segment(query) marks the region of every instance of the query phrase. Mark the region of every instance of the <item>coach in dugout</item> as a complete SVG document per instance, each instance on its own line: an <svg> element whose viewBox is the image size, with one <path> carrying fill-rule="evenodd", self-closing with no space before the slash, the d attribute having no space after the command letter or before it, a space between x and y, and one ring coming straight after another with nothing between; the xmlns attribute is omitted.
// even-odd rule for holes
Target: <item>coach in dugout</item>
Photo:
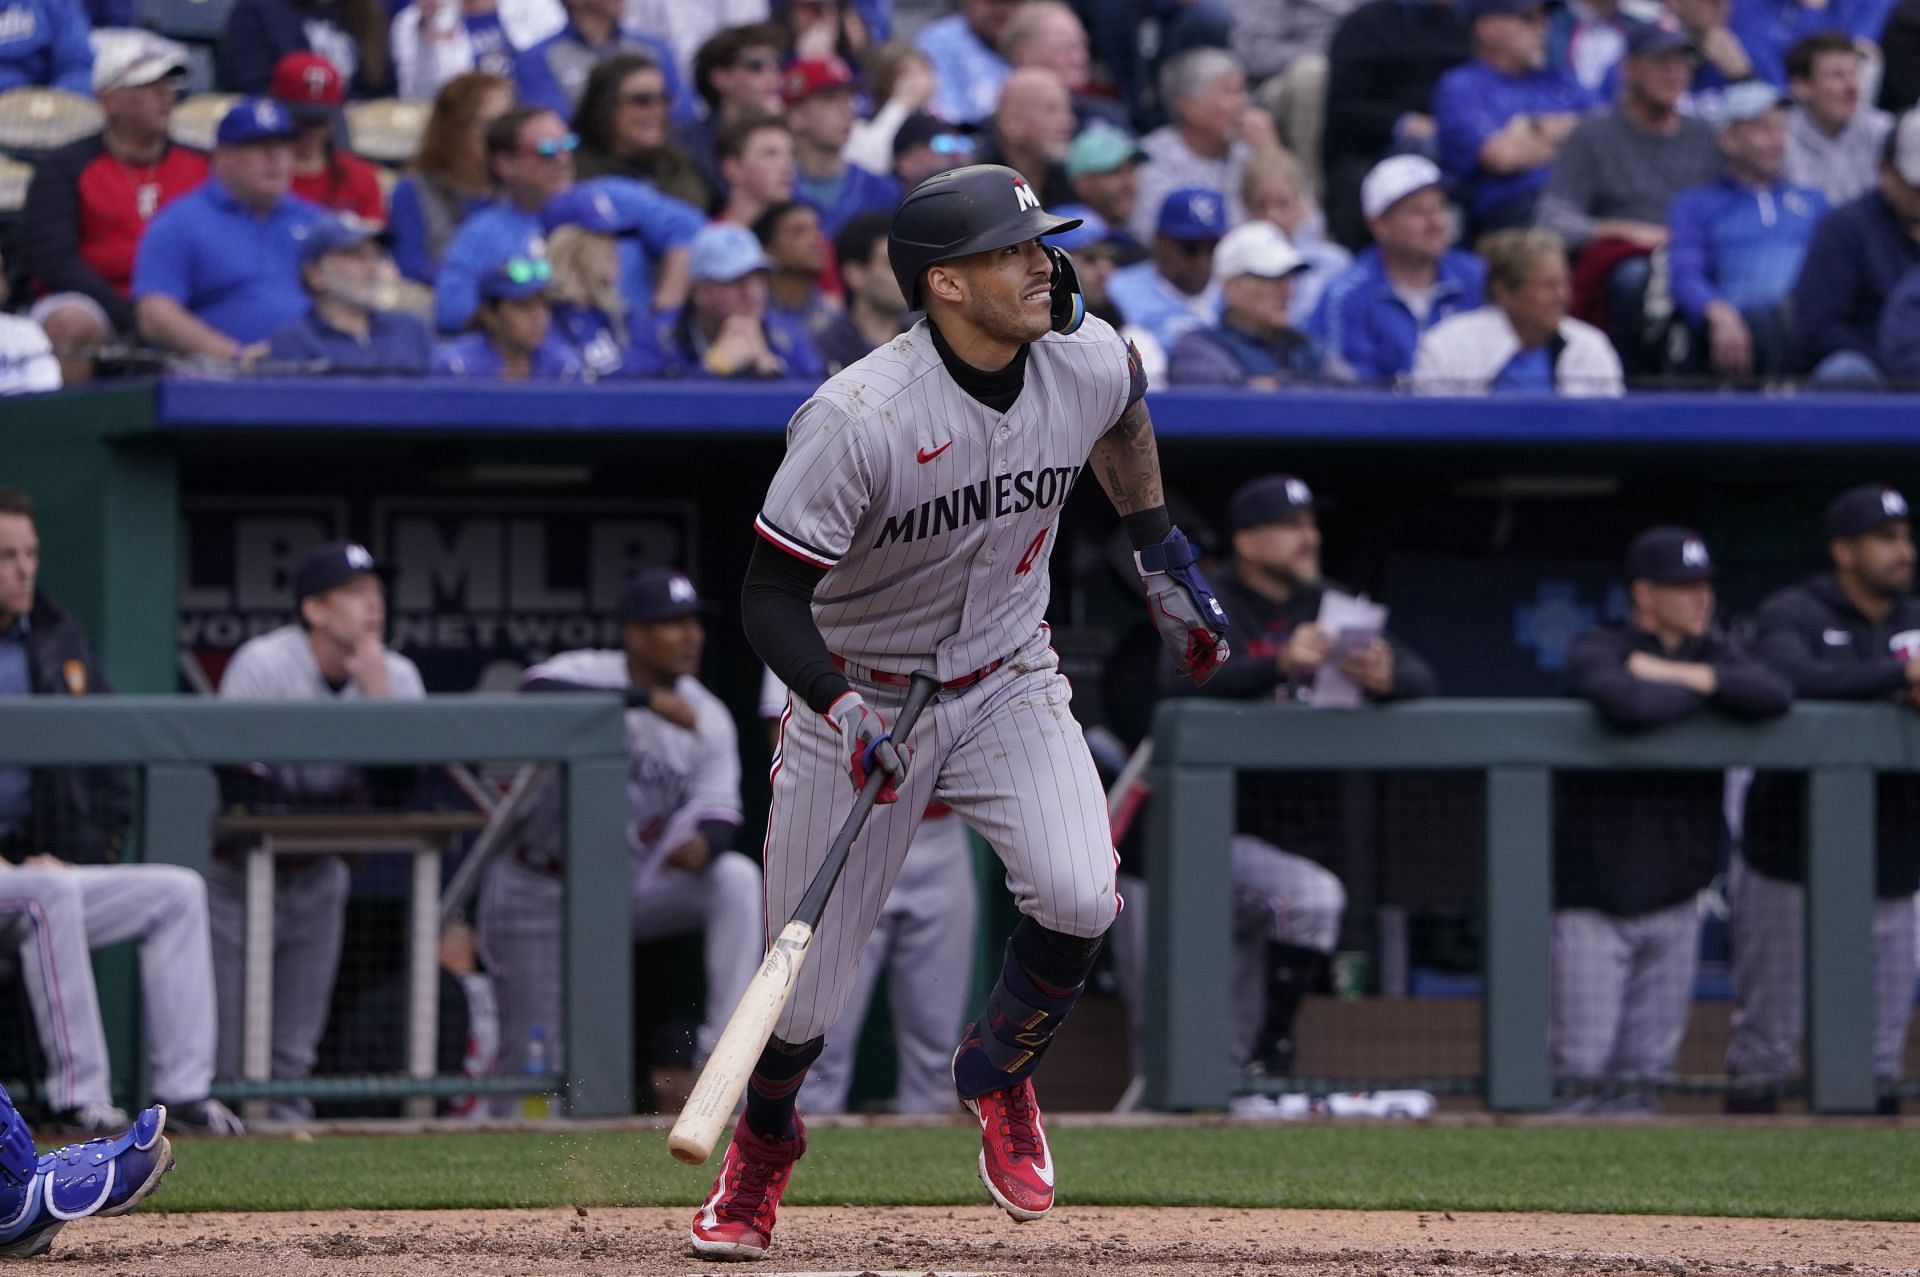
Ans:
<svg viewBox="0 0 1920 1277"><path fill-rule="evenodd" d="M1567 772L1555 776L1555 910L1553 919L1551 1048L1555 1076L1567 1090L1558 1107L1571 1113L1650 1114L1657 1106L1646 1085L1668 1080L1687 1025L1700 944L1700 918L1696 898L1716 873L1724 836L1723 775L1718 772ZM1631 610L1627 623L1590 629L1571 640L1567 655L1565 691L1592 704L1606 724L1624 732L1647 732L1713 710L1746 720L1778 716L1792 704L1788 681L1713 632L1713 566L1707 547L1695 533L1678 527L1654 527L1635 537L1626 554Z"/></svg>
<svg viewBox="0 0 1920 1277"><path fill-rule="evenodd" d="M1759 610L1756 655L1788 679L1800 698L1899 703L1920 709L1920 603L1912 594L1915 560L1908 505L1901 492L1872 482L1847 490L1829 505L1826 520L1831 570L1772 594ZM1748 795L1744 838L1730 876L1735 1004L1726 1064L1736 1086L1727 1104L1729 1112L1773 1112L1781 1085L1795 1073L1804 1023L1804 886L1807 863L1805 776L1760 772ZM1877 778L1878 843L1873 923L1876 1018L1873 1072L1884 1084L1900 1077L1915 989L1914 891L1920 886L1920 777L1884 773ZM1899 1098L1888 1095L1880 1111L1897 1115Z"/></svg>

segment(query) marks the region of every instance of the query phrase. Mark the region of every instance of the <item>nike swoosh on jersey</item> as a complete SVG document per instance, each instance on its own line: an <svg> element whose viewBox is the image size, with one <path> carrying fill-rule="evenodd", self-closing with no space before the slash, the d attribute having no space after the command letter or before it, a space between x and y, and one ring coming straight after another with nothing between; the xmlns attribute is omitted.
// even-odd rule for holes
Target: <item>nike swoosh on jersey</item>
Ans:
<svg viewBox="0 0 1920 1277"><path fill-rule="evenodd" d="M917 450L916 456L919 463L926 464L937 458L952 446L953 440L949 439L948 441L930 452L924 449Z"/></svg>

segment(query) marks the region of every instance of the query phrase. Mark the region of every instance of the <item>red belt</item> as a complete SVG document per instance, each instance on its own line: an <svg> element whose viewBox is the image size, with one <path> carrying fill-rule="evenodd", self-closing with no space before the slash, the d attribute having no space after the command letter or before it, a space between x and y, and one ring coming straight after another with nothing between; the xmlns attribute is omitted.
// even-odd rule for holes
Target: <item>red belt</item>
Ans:
<svg viewBox="0 0 1920 1277"><path fill-rule="evenodd" d="M911 678L906 675L875 669L852 663L837 654L832 654L831 659L836 668L853 677L860 678L878 685L906 687L911 685ZM962 689L978 683L994 672L1004 664L1003 657L969 673L941 684L941 689L948 691Z"/></svg>

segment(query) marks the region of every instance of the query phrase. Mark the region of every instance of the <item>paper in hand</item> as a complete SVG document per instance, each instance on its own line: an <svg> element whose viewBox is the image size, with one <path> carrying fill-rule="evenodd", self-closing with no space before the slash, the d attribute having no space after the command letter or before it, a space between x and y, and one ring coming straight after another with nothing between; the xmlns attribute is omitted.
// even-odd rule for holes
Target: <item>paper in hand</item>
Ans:
<svg viewBox="0 0 1920 1277"><path fill-rule="evenodd" d="M1330 637L1331 645L1327 658L1318 666L1310 691L1310 703L1319 708L1357 708L1365 702L1362 689L1337 668L1345 657L1377 640L1384 633L1388 609L1365 598L1328 589L1323 595L1316 624Z"/></svg>

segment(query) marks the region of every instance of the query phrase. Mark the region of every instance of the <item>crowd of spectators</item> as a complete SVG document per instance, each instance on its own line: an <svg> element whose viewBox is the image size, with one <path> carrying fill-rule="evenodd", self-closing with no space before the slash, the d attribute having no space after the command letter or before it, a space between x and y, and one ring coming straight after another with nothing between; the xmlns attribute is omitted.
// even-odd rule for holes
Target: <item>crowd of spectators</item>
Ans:
<svg viewBox="0 0 1920 1277"><path fill-rule="evenodd" d="M1049 209L1071 209L1100 233L1073 237L1093 310L1121 326L1155 380L1248 386L1344 384L1451 392L1782 380L1861 387L1913 379L1920 290L1920 121L1912 120L1920 42L1888 0L1196 0L958 0L951 14L869 0L814 4L637 0L233 0L221 39L199 50L115 21L113 6L72 0L8 0L0 34L0 87L90 95L103 119L99 132L57 149L17 152L33 166L24 206L0 226L14 310L43 335L63 382L154 366L616 379L709 376L810 379L914 316L854 291L840 233L889 213L909 188L942 169L984 161L1014 167ZM387 97L420 103L425 117L411 161L384 166L354 152L351 109ZM176 139L174 109L189 84L233 94L205 152ZM705 278L694 268L703 226L748 233L708 237ZM4 384L44 389L46 363ZM23 329L7 348L37 353L40 338ZM1460 363L1464 342L1496 338Z"/></svg>

